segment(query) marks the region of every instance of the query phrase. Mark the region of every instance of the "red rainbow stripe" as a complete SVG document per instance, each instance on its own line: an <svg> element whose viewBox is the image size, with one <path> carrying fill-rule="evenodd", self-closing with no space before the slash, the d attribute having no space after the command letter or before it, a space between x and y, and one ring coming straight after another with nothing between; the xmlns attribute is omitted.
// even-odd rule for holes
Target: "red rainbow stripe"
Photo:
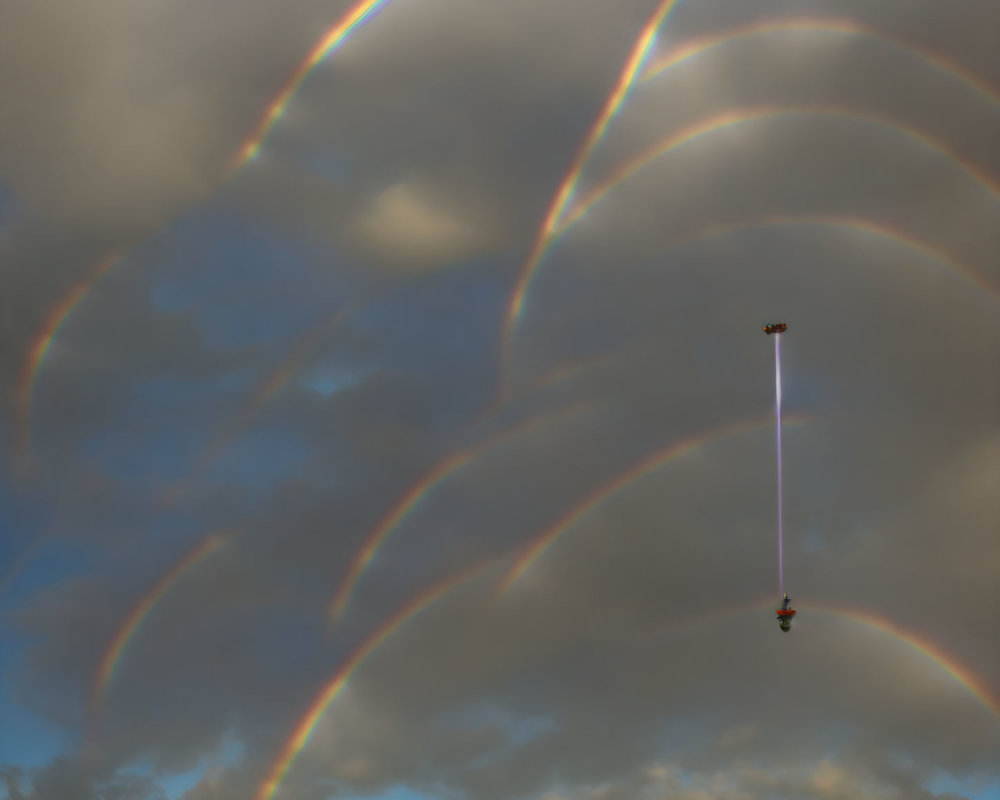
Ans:
<svg viewBox="0 0 1000 800"><path fill-rule="evenodd" d="M610 124L624 103L647 57L652 50L658 31L676 4L676 0L661 0L636 40L620 75L553 197L527 257L518 275L505 316L501 373L505 378L501 382L501 395L507 391L506 382L510 357L510 342L523 310L524 299L532 276L545 252L549 240L556 230L562 215L571 200L577 183L589 158L605 134Z"/></svg>
<svg viewBox="0 0 1000 800"><path fill-rule="evenodd" d="M165 596L190 570L228 543L230 537L216 533L206 539L188 553L155 583L144 594L119 626L100 660L92 693L92 709L96 712L102 704L105 695L123 654L142 624Z"/></svg>
<svg viewBox="0 0 1000 800"><path fill-rule="evenodd" d="M443 458L422 477L413 483L382 517L369 534L353 559L342 582L329 607L328 616L334 623L343 616L358 582L388 537L419 505L436 487L468 464L496 447L513 438L542 425L578 413L586 408L587 404L578 404L551 414L529 419L514 425L470 448L453 453Z"/></svg>
<svg viewBox="0 0 1000 800"><path fill-rule="evenodd" d="M254 795L254 800L271 800L299 754L308 742L311 735L331 704L345 687L353 674L376 649L408 622L466 582L482 574L496 563L496 559L490 559L434 584L405 604L373 631L347 659L316 696L296 725Z"/></svg>
<svg viewBox="0 0 1000 800"><path fill-rule="evenodd" d="M631 486L647 475L671 462L708 444L765 427L773 423L773 418L769 416L763 420L746 421L728 425L672 443L652 453L589 493L578 503L553 522L530 541L500 584L499 594L503 594L546 553L560 536L614 496ZM807 420L801 417L787 416L783 420L785 425L800 424Z"/></svg>
<svg viewBox="0 0 1000 800"><path fill-rule="evenodd" d="M991 103L996 105L1000 104L1000 94L985 79L955 63L942 54L925 47L876 30L864 24L848 19L806 17L755 22L723 33L701 37L687 42L649 65L641 78L642 82L650 80L675 66L713 49L744 39L779 32L802 33L830 33L872 38L916 58L976 92Z"/></svg>
<svg viewBox="0 0 1000 800"><path fill-rule="evenodd" d="M119 251L106 256L88 273L68 290L46 314L24 357L15 389L15 452L22 456L30 446L30 414L34 388L41 368L55 338L72 312L98 283L122 262L124 254Z"/></svg>

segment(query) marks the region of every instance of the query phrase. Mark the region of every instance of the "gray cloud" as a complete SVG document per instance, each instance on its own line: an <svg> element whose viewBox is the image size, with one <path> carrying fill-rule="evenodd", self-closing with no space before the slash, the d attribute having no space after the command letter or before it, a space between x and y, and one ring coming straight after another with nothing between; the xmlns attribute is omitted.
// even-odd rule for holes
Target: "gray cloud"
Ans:
<svg viewBox="0 0 1000 800"><path fill-rule="evenodd" d="M15 556L42 535L52 542L5 580L4 622L20 655L3 676L13 701L83 743L37 769L13 764L3 773L8 798L159 798L172 775L201 773L186 800L250 797L317 693L375 628L428 585L489 555L508 559L403 626L358 667L289 772L278 798L374 795L399 785L430 796L577 798L947 798L936 782L945 772L970 795L997 780L998 717L928 654L851 616L857 608L916 638L996 694L997 564L997 300L940 258L942 253L996 285L998 201L945 156L898 130L847 116L797 115L749 121L689 141L616 187L547 252L527 297L508 376L499 375L501 326L515 275L561 178L613 83L651 4L469 3L390 3L304 84L254 163L222 187L223 166L318 36L349 5L221 6L17 6L0 36L8 124L0 135L0 175L24 213L3 236L2 389L11 401L26 352L53 308L106 251L124 244L132 255L79 304L54 341L38 381L29 469L3 479ZM714 49L635 89L584 173L577 201L654 142L731 107L847 107L924 133L996 181L998 109L919 59L870 38L789 31ZM679 4L657 48L777 16L848 17L940 53L1000 85L991 32L1000 19L985 3L889 3ZM416 500L362 577L344 622L329 631L324 611L368 533L442 459L530 418L547 420L490 448ZM785 584L801 610L791 635L780 636L765 600L776 594L772 347L758 326L779 316L790 323L784 354ZM204 536L221 528L238 532L231 544L178 579L129 639L96 722L86 712L100 659L141 598ZM655 450L704 440L575 521L504 596L497 583L529 540ZM795 216L852 218L859 224L750 224ZM490 410L504 376L513 390L508 406ZM355 305L340 325L321 327L336 310Z"/></svg>
<svg viewBox="0 0 1000 800"><path fill-rule="evenodd" d="M354 227L358 247L373 251L389 262L420 265L429 264L439 267L443 263L471 255L488 244L483 224L437 207L411 182L402 182L387 188L371 201L371 205L359 214Z"/></svg>

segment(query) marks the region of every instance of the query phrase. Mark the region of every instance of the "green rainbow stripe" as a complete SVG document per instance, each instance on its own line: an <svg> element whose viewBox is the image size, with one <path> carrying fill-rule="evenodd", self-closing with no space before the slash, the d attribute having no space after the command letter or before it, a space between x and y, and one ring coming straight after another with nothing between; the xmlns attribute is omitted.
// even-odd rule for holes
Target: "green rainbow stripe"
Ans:
<svg viewBox="0 0 1000 800"><path fill-rule="evenodd" d="M613 497L656 470L679 458L707 445L738 435L764 428L773 423L773 418L769 416L762 420L746 421L727 425L670 444L652 453L589 493L578 503L533 538L525 547L522 554L501 582L498 593L502 595L549 550L559 537ZM783 419L785 425L797 425L806 422L808 418L789 416Z"/></svg>
<svg viewBox="0 0 1000 800"><path fill-rule="evenodd" d="M269 103L254 129L233 156L226 171L227 179L258 155L262 144L267 135L284 114L292 98L313 69L342 46L352 32L376 14L390 0L363 0L355 5L322 36L287 80L273 100Z"/></svg>
<svg viewBox="0 0 1000 800"><path fill-rule="evenodd" d="M657 33L676 4L676 0L661 0L636 40L620 75L558 188L542 221L526 260L520 269L505 315L502 360L502 375L508 375L510 352L509 344L522 313L524 300L531 278L546 250L548 241L556 230L561 217L571 200L577 183L587 162L625 101L647 57L654 47ZM501 393L506 392L506 380L501 380Z"/></svg>
<svg viewBox="0 0 1000 800"><path fill-rule="evenodd" d="M796 106L786 107L769 106L725 111L694 123L670 135L628 162L597 186L572 210L555 235L561 235L584 216L613 189L637 173L646 166L682 146L714 132L749 122L790 117L828 117L856 120L892 130L918 142L951 161L995 198L1000 198L1000 187L986 171L960 156L953 148L917 129L901 124L881 115L870 112L823 106Z"/></svg>
<svg viewBox="0 0 1000 800"><path fill-rule="evenodd" d="M228 543L230 537L219 534L208 537L188 553L153 585L149 589L140 599L120 625L104 653L100 661L92 694L92 705L94 712L100 707L122 656L128 645L159 602L191 569Z"/></svg>
<svg viewBox="0 0 1000 800"><path fill-rule="evenodd" d="M163 502L166 506L174 505L195 486L203 475L253 421L274 396L283 390L337 326L361 307L358 301L332 315L309 331L294 348L255 388L246 403L220 435L211 440L195 458L193 466L188 475L180 480L166 493Z"/></svg>
<svg viewBox="0 0 1000 800"><path fill-rule="evenodd" d="M796 619L796 625L808 624L809 616L818 614L847 620L882 633L901 643L930 660L973 695L993 716L1000 720L1000 697L979 677L954 656L929 639L906 629L891 620L864 609L843 605L835 605L821 602L817 604L795 603L796 608L800 615ZM776 608L779 604L774 599L760 598L749 603L724 608L669 621L657 627L651 635L655 637L679 632L723 621L737 616Z"/></svg>
<svg viewBox="0 0 1000 800"><path fill-rule="evenodd" d="M375 556L380 546L392 532L438 484L472 460L481 447L454 453L443 459L422 477L413 483L382 517L365 539L361 547L355 555L339 588L329 606L328 615L332 621L339 620L345 612L351 596L362 575Z"/></svg>
<svg viewBox="0 0 1000 800"><path fill-rule="evenodd" d="M242 143L230 159L223 175L223 180L231 179L244 166L256 157L266 136L281 118L294 95L311 71L342 46L351 34L387 4L390 0L361 0L325 32L268 105L251 133ZM16 431L15 436L15 451L22 454L29 445L30 412L33 384L53 338L69 314L89 293L94 286L124 258L125 252L119 252L102 261L92 274L73 287L46 315L42 326L29 347L22 365L15 400Z"/></svg>
<svg viewBox="0 0 1000 800"><path fill-rule="evenodd" d="M345 612L357 584L388 537L421 503L439 485L467 465L498 446L537 427L571 416L587 408L589 404L578 404L551 414L529 419L514 425L470 448L453 453L443 458L404 492L381 518L366 538L352 560L337 592L329 605L328 616L331 622L339 620Z"/></svg>
<svg viewBox="0 0 1000 800"><path fill-rule="evenodd" d="M684 145L714 132L748 122L798 116L830 117L856 120L886 128L919 142L954 163L995 198L1000 198L1000 188L988 173L960 156L954 149L921 131L872 112L851 110L825 106L766 106L725 111L691 124L673 133L625 164L590 192L539 238L515 285L506 317L502 349L504 354L503 375L508 375L514 337L526 295L546 251L608 194L613 189L656 160Z"/></svg>
<svg viewBox="0 0 1000 800"><path fill-rule="evenodd" d="M30 446L30 414L35 385L42 366L55 338L73 311L94 287L123 261L124 254L119 251L106 256L88 273L68 290L46 314L27 351L20 369L15 391L15 453L24 454Z"/></svg>
<svg viewBox="0 0 1000 800"><path fill-rule="evenodd" d="M670 250L710 239L747 231L774 228L815 226L835 229L856 230L903 245L945 265L962 278L993 298L1000 301L1000 287L988 281L986 277L932 244L922 240L903 230L884 223L864 218L835 215L808 215L774 214L738 221L711 224L684 236L669 245Z"/></svg>
<svg viewBox="0 0 1000 800"><path fill-rule="evenodd" d="M845 618L887 635L905 644L910 648L930 659L945 672L965 688L991 712L1000 721L1000 699L981 678L977 676L967 667L937 644L924 637L905 629L896 623L866 610L847 606L836 607L827 605L806 607L806 613L816 613Z"/></svg>
<svg viewBox="0 0 1000 800"><path fill-rule="evenodd" d="M329 706L341 692L355 672L374 651L406 623L466 582L482 574L498 560L491 559L433 585L409 601L371 633L347 659L316 696L296 725L254 795L254 800L271 800L297 757L304 747Z"/></svg>
<svg viewBox="0 0 1000 800"><path fill-rule="evenodd" d="M806 17L754 22L727 32L703 37L685 43L649 65L640 80L644 82L652 79L675 66L706 52L740 40L779 32L802 33L823 33L840 34L871 38L916 58L971 89L994 105L1000 104L1000 95L990 84L974 73L949 60L943 55L917 44L899 39L852 20L831 18L810 18Z"/></svg>

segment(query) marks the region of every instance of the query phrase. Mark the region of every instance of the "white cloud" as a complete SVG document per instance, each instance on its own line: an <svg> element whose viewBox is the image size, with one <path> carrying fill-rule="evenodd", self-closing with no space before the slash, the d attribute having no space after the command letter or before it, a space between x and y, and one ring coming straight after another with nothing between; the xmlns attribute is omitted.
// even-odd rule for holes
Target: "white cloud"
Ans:
<svg viewBox="0 0 1000 800"><path fill-rule="evenodd" d="M363 212L356 218L350 238L355 247L384 259L395 266L412 268L449 263L474 254L489 245L490 238L486 230L478 221L465 217L453 208L446 208L433 200L426 190L413 182L400 182L389 187L377 195Z"/></svg>

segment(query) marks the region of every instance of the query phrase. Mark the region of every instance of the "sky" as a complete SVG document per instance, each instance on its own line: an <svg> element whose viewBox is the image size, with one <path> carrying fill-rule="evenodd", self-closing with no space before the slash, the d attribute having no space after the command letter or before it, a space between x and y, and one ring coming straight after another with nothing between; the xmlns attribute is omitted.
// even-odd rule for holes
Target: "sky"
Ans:
<svg viewBox="0 0 1000 800"><path fill-rule="evenodd" d="M980 0L574 0L248 0L234 1L0 0L0 611L0 800L502 800L997 800L1000 792L1000 140L1000 6ZM760 328L780 320L781 414L776 414L776 340ZM784 591L798 612L787 634L774 619Z"/></svg>

